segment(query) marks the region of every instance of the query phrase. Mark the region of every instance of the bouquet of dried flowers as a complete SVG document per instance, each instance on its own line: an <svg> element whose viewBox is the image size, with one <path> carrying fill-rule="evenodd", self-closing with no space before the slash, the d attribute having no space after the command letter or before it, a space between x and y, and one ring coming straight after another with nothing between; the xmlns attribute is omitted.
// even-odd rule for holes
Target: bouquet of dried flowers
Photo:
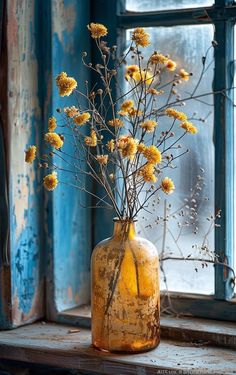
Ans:
<svg viewBox="0 0 236 375"><path fill-rule="evenodd" d="M96 208L101 205L113 208L120 219L133 219L148 203L158 190L162 190L165 194L171 194L175 188L174 182L169 176L168 171L172 166L174 160L184 155L188 150L180 152L178 143L183 137L196 134L198 129L179 108L186 103L177 95L176 86L185 84L192 76L183 67L179 67L170 57L155 50L148 58L143 59L142 49L150 45L150 36L143 28L137 27L132 34L132 40L126 53L121 58L117 58L117 47L108 45L103 38L107 36L108 30L103 24L91 23L88 27L100 55L100 62L94 65L86 61L87 53L83 51L82 56L83 64L97 75L97 82L96 89L90 89L87 80L81 88L75 79L62 72L56 78L56 83L61 97L74 95L76 100L75 105L58 110L62 119L60 123L54 116L48 119L48 132L43 136L49 149L38 165L45 168L50 172L43 179L43 186L50 191L54 190L60 182L60 172L71 172L74 178L73 185L91 195L96 202ZM32 163L36 157L36 146L30 146L26 152L25 157L25 162ZM91 179L102 187L100 195L90 189ZM73 152L69 154L63 150L64 143L68 140L73 143ZM158 97L164 94L167 98L164 105L158 106ZM169 127L164 130L161 125L163 117L168 117ZM132 55L135 64L127 65L126 60L128 55ZM175 127L179 127L183 130L181 135L175 136ZM57 158L62 158L65 168L57 164ZM163 76L168 78L167 82L163 81Z"/></svg>

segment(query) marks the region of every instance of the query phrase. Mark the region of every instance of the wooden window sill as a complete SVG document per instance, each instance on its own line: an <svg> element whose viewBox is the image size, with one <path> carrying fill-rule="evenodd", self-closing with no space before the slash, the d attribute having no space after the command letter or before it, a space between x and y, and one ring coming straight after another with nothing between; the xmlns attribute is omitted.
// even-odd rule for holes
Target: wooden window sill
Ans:
<svg viewBox="0 0 236 375"><path fill-rule="evenodd" d="M189 317L176 318L168 316L161 316L161 336L165 339L169 339L180 340L190 342L204 342L211 345L230 347L236 349L236 323L234 322L221 321L217 320ZM91 308L89 305L85 305L66 310L58 314L57 321L68 324L72 324L85 327L90 329L91 323Z"/></svg>
<svg viewBox="0 0 236 375"><path fill-rule="evenodd" d="M236 362L235 349L223 348L215 347L183 342L175 340L162 339L159 347L152 351L143 354L127 355L110 354L98 351L91 347L91 337L90 330L85 328L80 328L79 332L69 333L76 327L62 324L41 322L9 331L4 331L0 332L0 359L6 359L48 365L56 367L79 370L92 371L102 374L115 375L146 374L144 375L169 374L236 374Z"/></svg>

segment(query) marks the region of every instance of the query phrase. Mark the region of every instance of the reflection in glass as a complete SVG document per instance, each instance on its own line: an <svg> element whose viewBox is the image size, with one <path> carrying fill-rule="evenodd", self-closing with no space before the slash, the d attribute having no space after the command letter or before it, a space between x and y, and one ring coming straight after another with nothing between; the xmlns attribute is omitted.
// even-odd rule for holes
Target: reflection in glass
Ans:
<svg viewBox="0 0 236 375"><path fill-rule="evenodd" d="M211 258L210 254L201 249L203 243L207 243L213 254L214 248L214 223L212 219L214 212L214 155L213 132L213 104L212 95L185 102L187 107L180 107L188 116L191 121L198 127L199 131L197 135L188 135L180 142L183 147L175 152L182 153L184 149L189 148L191 152L176 161L177 168L168 169L167 176L174 180L176 188L175 192L170 196L166 196L162 193L155 197L146 211L139 216L138 225L141 234L154 242L160 254L164 251L164 257L188 257L191 253L191 257ZM189 96L197 84L202 68L202 58L210 46L213 39L213 27L209 25L199 26L179 26L168 28L161 27L157 28L146 28L151 36L152 45L142 50L144 59L152 54L154 50L169 55L177 64L177 70L183 68L194 74L188 82L182 82L177 89L182 98ZM205 265L197 261L166 260L162 263L167 279L169 290L209 294L214 292L214 269L212 264ZM208 67L198 88L195 95L211 92L214 66L213 59L213 48L211 48L207 59ZM160 131L169 129L169 123L163 118L159 118L159 127ZM163 106L168 98L164 95L159 95L157 99L157 107ZM176 135L181 134L181 130L177 125L174 131ZM127 30L127 44L130 39L132 30ZM168 221L163 221L164 215L171 216ZM135 60L129 59L127 64L134 64ZM167 288L162 279L162 290ZM166 73L166 82L170 73ZM164 231L166 235L164 242L163 238ZM205 119L203 122L198 119ZM177 98L173 96L173 101ZM149 212L154 210L154 214Z"/></svg>

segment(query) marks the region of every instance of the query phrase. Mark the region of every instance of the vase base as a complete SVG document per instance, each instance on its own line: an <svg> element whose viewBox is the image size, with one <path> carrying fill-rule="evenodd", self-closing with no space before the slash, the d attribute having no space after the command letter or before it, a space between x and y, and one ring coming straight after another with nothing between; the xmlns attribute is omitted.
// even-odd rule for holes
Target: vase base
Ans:
<svg viewBox="0 0 236 375"><path fill-rule="evenodd" d="M137 349L137 348L132 349L130 348L111 349L107 349L99 346L95 344L92 344L93 348L94 348L97 350L108 353L121 354L133 354L144 353L153 350L159 346L160 342L159 340L156 344L150 347L145 347Z"/></svg>

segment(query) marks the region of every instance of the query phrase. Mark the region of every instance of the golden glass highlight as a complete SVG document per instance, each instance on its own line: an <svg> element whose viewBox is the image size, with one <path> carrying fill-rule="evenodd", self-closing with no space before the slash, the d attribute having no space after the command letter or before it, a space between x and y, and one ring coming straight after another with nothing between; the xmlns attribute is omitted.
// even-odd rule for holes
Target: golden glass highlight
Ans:
<svg viewBox="0 0 236 375"><path fill-rule="evenodd" d="M157 250L153 244L147 240L136 236L134 222L130 220L122 220L114 219L115 223L113 236L99 243L95 248L93 252L91 261L92 283L92 343L97 349L113 352L140 352L150 350L156 347L160 341L160 299L159 276L159 262Z"/></svg>

